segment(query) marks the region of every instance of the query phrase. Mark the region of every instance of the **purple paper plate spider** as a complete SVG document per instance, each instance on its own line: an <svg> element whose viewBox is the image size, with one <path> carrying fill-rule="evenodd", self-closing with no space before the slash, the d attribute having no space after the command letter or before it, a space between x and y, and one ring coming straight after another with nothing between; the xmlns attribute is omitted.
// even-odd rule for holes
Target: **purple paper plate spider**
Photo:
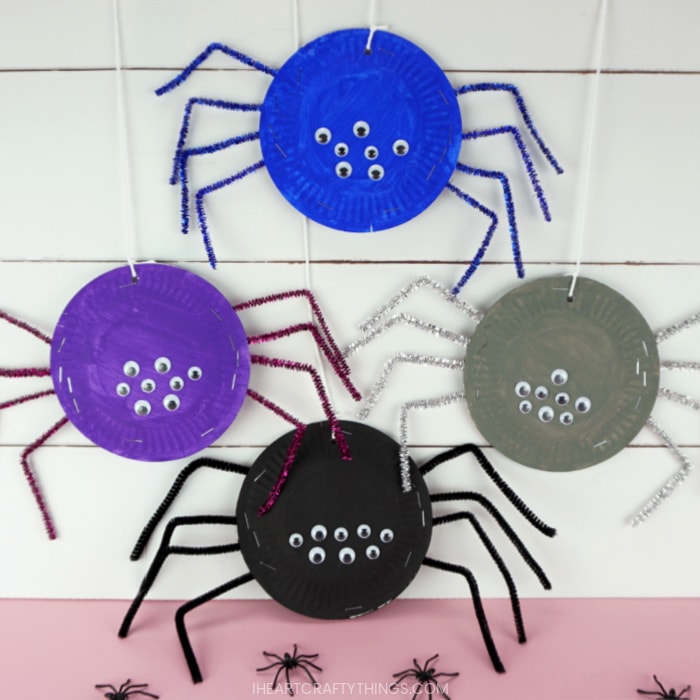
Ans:
<svg viewBox="0 0 700 700"><path fill-rule="evenodd" d="M255 579L275 601L296 612L316 619L350 619L380 609L404 591L422 566L462 576L467 583L483 641L495 671L505 671L492 636L475 575L464 565L427 556L433 526L461 522L469 524L501 574L509 594L518 642L527 641L516 585L500 553L470 507L435 517L432 503L474 503L495 521L498 530L513 546L546 590L551 587L546 575L506 519L489 499L474 491L430 493L423 477L440 465L463 456L472 456L509 502L531 526L550 538L556 532L537 517L501 478L476 445L463 445L439 454L419 468L410 459L405 471L400 469L398 443L383 433L362 423L339 422L353 457L351 465L342 460L332 441L328 422L310 424L298 451L296 463L274 508L260 516L260 509L276 479L280 461L294 438L293 432L283 436L263 451L250 467L204 457L194 461L183 470L137 540L130 558L138 559L161 521L191 474L202 467L245 476L233 515L198 514L173 517L166 525L160 544L120 627L119 636L126 637L140 607L170 554L199 557L240 552L248 570L183 604L175 613L176 629L194 683L203 679L184 621L189 612ZM173 544L174 534L180 527L222 525L234 528L236 536L228 543L206 546L184 546ZM406 492L401 482L410 484Z"/></svg>
<svg viewBox="0 0 700 700"><path fill-rule="evenodd" d="M488 226L481 243L453 291L456 295L480 264L498 225L497 213L457 187L450 179L458 172L499 182L507 215L513 258L519 278L524 275L511 183L504 172L470 166L458 160L463 142L505 134L514 140L545 220L552 217L523 133L517 126L503 125L481 130L464 130L458 97L472 93L501 92L513 96L527 135L558 174L564 171L538 133L518 88L510 83L486 82L452 87L444 72L428 54L411 42L390 32L365 29L347 29L324 35L300 48L277 70L220 43L212 43L181 72L155 92L160 96L181 85L212 53L220 52L273 78L261 103L255 104L193 96L187 101L177 143L170 182L181 187L181 229L186 234L190 226L189 160L193 157L218 152L246 142L259 141L263 158L233 174L196 190L193 198L197 220L211 266L217 264L206 215L205 198L265 167L278 190L301 214L336 231L369 232L391 228L410 220L428 208L443 190L448 190L488 218ZM260 112L259 129L197 148L187 144L193 114L203 107L236 112Z"/></svg>
<svg viewBox="0 0 700 700"><path fill-rule="evenodd" d="M137 279L128 266L116 268L92 280L75 295L61 314L52 339L3 311L0 318L30 333L51 347L50 367L0 368L0 378L52 377L54 387L0 403L0 409L56 394L66 415L23 450L20 462L38 505L49 537L56 538L56 531L28 457L69 421L95 444L121 456L144 461L162 461L188 457L212 444L231 425L247 396L295 426L295 436L279 465L278 478L262 508L269 509L280 492L307 425L249 386L251 364L303 373L311 379L331 428L335 446L345 461L351 457L319 373L311 364L251 353L250 347L300 333L309 333L346 389L356 401L361 397L350 380L348 366L344 361L313 295L307 290L294 290L253 299L234 306L212 285L195 274L173 266L149 263L136 266ZM297 298L309 305L314 321L294 323L268 333L248 335L237 315L245 310Z"/></svg>

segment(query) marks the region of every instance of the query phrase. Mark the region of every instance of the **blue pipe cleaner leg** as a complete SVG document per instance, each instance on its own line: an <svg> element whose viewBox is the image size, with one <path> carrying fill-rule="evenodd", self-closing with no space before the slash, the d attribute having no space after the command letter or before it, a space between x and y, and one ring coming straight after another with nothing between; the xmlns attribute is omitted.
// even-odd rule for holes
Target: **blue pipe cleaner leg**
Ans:
<svg viewBox="0 0 700 700"><path fill-rule="evenodd" d="M458 96L472 92L505 91L512 94L525 123L540 149L556 172L560 174L564 172L562 168L551 151L544 142L534 124L524 100L518 88L514 84L500 83L478 83L461 86L455 90L456 95Z"/></svg>
<svg viewBox="0 0 700 700"><path fill-rule="evenodd" d="M474 208L478 210L491 219L491 223L476 254L473 258L471 263L459 281L452 289L452 294L457 295L479 266L486 250L491 241L494 231L498 224L498 219L496 214L475 199L452 184L448 181L446 188L455 194L461 199Z"/></svg>
<svg viewBox="0 0 700 700"><path fill-rule="evenodd" d="M222 100L198 97L192 97L188 101L185 107L174 156L173 161L173 166L170 179L170 184L176 184L179 171L179 164L189 131L190 124L193 108L197 105L212 107L223 110L249 112L261 110L261 104L252 104L231 102Z"/></svg>
<svg viewBox="0 0 700 700"><path fill-rule="evenodd" d="M218 42L212 43L203 51L180 73L173 79L156 90L156 95L161 95L170 91L182 84L210 55L217 51L221 52L238 61L255 69L273 76L277 75L277 70L267 66L246 55Z"/></svg>
<svg viewBox="0 0 700 700"><path fill-rule="evenodd" d="M511 188L507 177L503 172L497 171L491 171L478 168L474 168L459 162L456 165L456 169L467 174L493 179L497 179L501 183L508 219L510 232L512 253L518 277L523 278L525 274L524 267L522 261L516 217Z"/></svg>
<svg viewBox="0 0 700 700"><path fill-rule="evenodd" d="M249 175L264 166L264 162L262 160L250 166L229 177L209 185L197 191L195 198L196 209L201 232L203 239L209 262L212 268L216 268L216 257L211 242L206 221L206 215L203 202L204 196L229 185Z"/></svg>
<svg viewBox="0 0 700 700"><path fill-rule="evenodd" d="M495 128L462 133L462 140L474 140L479 138L503 134L508 134L512 135L519 151L532 186L538 200L541 210L546 221L551 221L551 216L548 204L542 188L535 168L528 150L518 129L513 126L504 126Z"/></svg>
<svg viewBox="0 0 700 700"><path fill-rule="evenodd" d="M239 144L256 140L259 140L260 136L259 132L250 132L250 133L235 137L230 138L220 142L200 147L181 150L178 165L178 179L181 184L181 230L183 234L188 233L190 220L189 209L189 189L187 163L190 156L193 156L214 153ZM171 184L175 184L172 179Z"/></svg>

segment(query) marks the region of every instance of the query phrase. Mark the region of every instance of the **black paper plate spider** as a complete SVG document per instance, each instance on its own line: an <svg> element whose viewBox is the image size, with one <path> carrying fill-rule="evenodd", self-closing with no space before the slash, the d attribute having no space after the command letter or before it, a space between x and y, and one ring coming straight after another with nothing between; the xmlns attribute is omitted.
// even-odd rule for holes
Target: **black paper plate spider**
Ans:
<svg viewBox="0 0 700 700"><path fill-rule="evenodd" d="M95 685L95 689L111 689L103 695L109 700L127 700L127 698L137 695L147 696L153 698L159 698L159 696L146 691L148 684L132 684L130 679L128 679L117 689L111 684L101 684Z"/></svg>
<svg viewBox="0 0 700 700"><path fill-rule="evenodd" d="M30 333L51 346L50 367L0 368L0 378L52 377L53 388L0 403L0 409L55 394L66 414L21 453L21 463L51 539L57 534L28 459L31 454L69 421L95 444L124 457L152 462L188 457L212 444L231 425L247 396L295 426L297 433L282 461L283 467L264 507L271 507L283 484L306 427L304 423L249 386L251 364L303 373L310 377L333 431L335 444L345 460L351 458L319 373L311 364L251 353L250 347L299 333L309 333L346 389L358 401L360 396L349 378L349 372L315 299L308 290L294 290L260 297L234 306L212 285L193 273L171 265L137 264L135 280L129 266L116 268L92 280L73 297L62 313L52 338L0 310L0 318ZM239 318L240 311L297 298L309 305L314 321L291 324L268 333L247 334Z"/></svg>
<svg viewBox="0 0 700 700"><path fill-rule="evenodd" d="M125 637L141 604L170 554L201 556L240 552L249 571L228 581L180 606L175 615L178 636L194 683L203 680L185 625L185 616L194 609L254 579L275 600L295 612L319 619L346 619L373 612L397 597L410 583L422 565L463 576L468 585L483 640L495 670L505 671L491 634L475 577L466 566L426 556L433 526L465 520L471 525L502 575L509 593L518 640L524 642L526 638L517 590L506 564L474 513L464 509L434 518L431 504L437 502L466 502L478 504L492 517L546 590L551 587L546 575L498 509L481 494L471 491L429 493L423 477L441 464L465 454L472 456L515 508L535 528L551 538L556 532L539 519L500 477L477 446L465 445L440 453L419 469L411 459L407 475L399 475L398 444L386 435L364 424L340 421L354 460L349 464L340 459L326 422L310 424L298 451L297 462L275 507L263 515L258 512L277 478L280 461L294 437L293 432L283 436L265 449L250 468L209 458L198 458L182 471L138 539L130 558L138 560L156 527L191 474L201 466L245 476L234 515L198 515L173 517L166 526L162 541L118 632ZM179 546L172 544L173 533L181 526L219 524L237 528L238 539L227 544L211 546ZM400 483L408 478L410 488L405 492Z"/></svg>
<svg viewBox="0 0 700 700"><path fill-rule="evenodd" d="M653 678L661 692L654 690L646 690L636 689L639 694L654 696L662 700L670 700L672 699L677 700L686 697L685 693L690 691L691 687L689 684L678 693L674 688L669 688L668 692L658 679L656 675L653 675Z"/></svg>
<svg viewBox="0 0 700 700"><path fill-rule="evenodd" d="M280 675L284 672L286 682L285 686L287 691L290 696L294 695L292 684L290 677L290 672L300 668L306 675L315 688L319 685L310 670L311 668L317 671L322 671L323 669L314 663L320 654L297 654L297 644L294 644L292 654L285 652L283 657L275 653L263 651L263 655L273 660L269 665L255 669L260 672L275 668L277 669L272 683L272 688L276 689L278 685Z"/></svg>
<svg viewBox="0 0 700 700"><path fill-rule="evenodd" d="M413 660L413 667L404 670L394 674L393 677L397 679L390 687L393 690L403 689L407 679L415 680L414 684L408 684L407 688L415 690L412 700L416 700L417 696L422 692L427 693L429 699L432 700L434 690L447 700L451 699L438 679L441 678L452 678L456 677L460 674L456 672L449 673L445 672L437 672L435 667L429 665L439 657L437 653L431 657L421 666L415 658Z"/></svg>
<svg viewBox="0 0 700 700"><path fill-rule="evenodd" d="M497 214L451 182L455 172L495 180L500 185L507 214L513 257L519 277L524 275L514 203L510 184L506 173L466 165L458 160L462 142L500 135L512 136L545 219L551 220L548 204L523 135L517 126L505 125L479 130L463 130L458 97L471 93L500 92L513 96L528 135L557 173L564 171L538 133L518 88L512 84L489 82L452 87L442 69L418 46L395 34L367 29L345 29L321 36L298 50L277 70L220 43L212 43L178 75L155 92L160 96L181 85L213 53L220 52L241 63L273 77L262 103L254 104L200 97L187 99L173 163L171 184L181 184L182 232L187 233L190 223L189 158L214 153L247 142L260 141L262 159L225 178L197 189L194 198L197 219L211 266L216 264L204 203L206 197L265 167L278 190L301 214L335 230L366 232L382 230L402 224L426 210L443 190L448 190L489 219L489 225L478 250L453 291L458 292L478 267L498 225ZM201 108L260 113L259 130L200 147L187 146L192 117Z"/></svg>
<svg viewBox="0 0 700 700"><path fill-rule="evenodd" d="M398 325L408 325L459 346L457 357L398 351L384 365L373 387L367 392L358 418L366 419L384 391L395 369L403 364L431 366L459 372L461 388L439 397L413 399L400 407L400 434L402 466L408 459L408 414L464 401L475 424L487 443L518 463L548 471L573 471L602 463L626 447L646 425L676 457L680 467L631 519L633 526L644 522L687 477L694 465L652 414L658 397L700 411L700 401L661 385L662 372L700 370L700 363L688 360L660 360L660 343L700 323L700 312L655 333L637 308L620 293L594 279L579 277L572 297L570 278L554 275L524 283L507 292L484 314L453 296L447 288L424 276L405 286L360 326L363 334L343 351L347 359ZM457 332L407 313L403 304L410 295L422 289L439 296L477 324L473 333Z"/></svg>

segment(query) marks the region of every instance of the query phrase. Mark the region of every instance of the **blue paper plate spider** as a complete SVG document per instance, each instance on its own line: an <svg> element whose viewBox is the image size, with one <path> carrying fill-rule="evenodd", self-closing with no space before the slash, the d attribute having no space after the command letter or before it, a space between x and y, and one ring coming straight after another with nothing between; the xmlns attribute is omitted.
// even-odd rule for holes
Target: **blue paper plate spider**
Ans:
<svg viewBox="0 0 700 700"><path fill-rule="evenodd" d="M391 228L410 220L428 208L443 190L448 190L489 218L488 228L466 271L452 290L456 295L479 266L498 224L498 214L450 182L455 171L499 181L506 210L513 257L519 278L524 276L514 202L508 178L504 172L473 167L458 160L462 142L503 134L513 137L545 220L551 220L549 208L523 135L517 126L507 125L463 132L458 96L478 92L503 92L512 95L529 135L556 172L564 172L535 127L519 89L513 84L489 82L452 87L444 72L426 52L400 36L383 31L350 28L323 35L298 50L277 70L220 43L212 43L178 75L155 92L160 96L181 85L212 53L221 52L244 64L273 77L261 105L194 96L187 100L175 152L170 182L181 186L182 231L186 234L190 225L189 158L214 153L247 142L260 140L262 159L227 177L198 189L194 196L196 215L211 266L217 263L207 221L205 198L265 167L280 192L303 215L330 228L355 232L369 232ZM188 136L195 107L260 113L259 130L200 147L188 147Z"/></svg>

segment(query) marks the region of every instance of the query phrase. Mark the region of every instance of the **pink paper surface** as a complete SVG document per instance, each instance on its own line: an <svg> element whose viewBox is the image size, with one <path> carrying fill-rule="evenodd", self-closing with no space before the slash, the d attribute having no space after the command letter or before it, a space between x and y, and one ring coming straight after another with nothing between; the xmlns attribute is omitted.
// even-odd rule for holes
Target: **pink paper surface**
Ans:
<svg viewBox="0 0 700 700"><path fill-rule="evenodd" d="M351 621L317 621L289 612L272 601L215 601L189 614L189 634L204 675L204 683L193 686L176 637L173 618L178 602L146 602L139 612L128 638L119 640L116 631L128 604L124 601L48 601L6 600L0 602L2 697L26 700L79 700L105 697L94 684L111 683L117 687L129 677L135 683L149 683L148 690L167 700L289 697L271 687L274 669L260 674L254 669L267 664L262 649L283 655L297 642L300 653L318 653L320 687L315 690L297 674L296 698L412 698L412 688L389 691L392 675L439 652L437 671L461 673L447 682L451 700L463 698L533 700L620 700L639 697L635 689L656 689L651 675L655 673L668 689L693 684L700 690L697 634L700 611L700 599L542 599L522 601L529 641L520 647L515 640L508 600L485 600L493 635L508 672L501 675L493 671L481 641L470 600L456 600L400 600L371 615Z"/></svg>

